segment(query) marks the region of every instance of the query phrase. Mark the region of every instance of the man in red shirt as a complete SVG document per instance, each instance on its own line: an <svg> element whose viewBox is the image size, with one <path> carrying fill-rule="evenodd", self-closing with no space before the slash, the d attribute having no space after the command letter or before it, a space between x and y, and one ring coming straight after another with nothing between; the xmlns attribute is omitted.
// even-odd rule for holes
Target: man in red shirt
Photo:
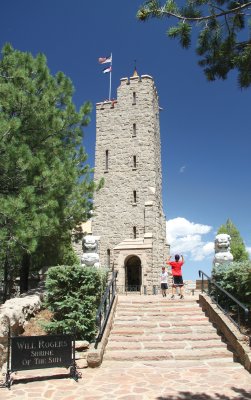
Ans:
<svg viewBox="0 0 251 400"><path fill-rule="evenodd" d="M183 292L183 288L184 284L183 283L182 272L181 268L185 261L183 255L179 256L177 253L174 258L175 258L175 261L170 261L171 256L167 259L166 264L171 266L172 270L173 281L172 290L172 294L171 299L174 299L175 291L176 293L176 288L179 288L180 292L180 299L183 299L184 297ZM180 262L180 256L182 260Z"/></svg>

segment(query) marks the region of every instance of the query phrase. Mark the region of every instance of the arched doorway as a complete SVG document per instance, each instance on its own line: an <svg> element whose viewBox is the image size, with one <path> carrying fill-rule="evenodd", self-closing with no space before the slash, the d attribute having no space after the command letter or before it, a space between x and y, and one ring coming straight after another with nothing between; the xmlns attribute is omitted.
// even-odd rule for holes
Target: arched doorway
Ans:
<svg viewBox="0 0 251 400"><path fill-rule="evenodd" d="M125 282L126 290L139 291L140 291L140 287L142 283L142 274L141 261L139 257L134 255L132 255L126 260L125 265Z"/></svg>

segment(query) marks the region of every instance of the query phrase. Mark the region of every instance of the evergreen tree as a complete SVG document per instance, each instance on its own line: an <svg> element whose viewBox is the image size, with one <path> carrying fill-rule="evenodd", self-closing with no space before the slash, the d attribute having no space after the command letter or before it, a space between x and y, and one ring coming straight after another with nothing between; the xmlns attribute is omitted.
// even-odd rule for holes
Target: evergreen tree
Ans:
<svg viewBox="0 0 251 400"><path fill-rule="evenodd" d="M166 18L175 19L177 22L176 26L168 28L167 35L171 38L178 38L182 47L187 48L191 45L191 38L192 26L195 25L198 32L197 54L203 58L198 63L204 68L204 72L209 82L219 78L226 79L229 72L235 68L238 72L238 83L241 88L248 88L251 84L251 37L250 33L251 25L250 12L251 6L251 2L247 0L185 0L180 8L175 0L166 0L162 6L160 0L149 0L138 10L137 17L140 21L145 21L151 18L157 18L161 19Z"/></svg>
<svg viewBox="0 0 251 400"><path fill-rule="evenodd" d="M70 243L70 234L73 227L89 218L91 209L94 184L90 176L91 171L86 162L87 156L82 145L83 127L89 122L90 104L86 102L77 113L73 101L73 84L61 71L54 76L50 74L45 56L41 54L34 57L29 53L15 50L8 44L3 47L0 63L0 240L1 246L0 255L5 278L13 274L14 265L20 264L21 292L26 290L31 257L39 246L51 248L56 241Z"/></svg>
<svg viewBox="0 0 251 400"><path fill-rule="evenodd" d="M230 235L231 237L231 243L230 248L231 246L231 252L233 255L234 261L245 261L249 260L249 256L247 251L246 250L244 243L237 228L236 227L230 219L228 219L225 224L221 225L219 229L218 230L217 234L225 233Z"/></svg>

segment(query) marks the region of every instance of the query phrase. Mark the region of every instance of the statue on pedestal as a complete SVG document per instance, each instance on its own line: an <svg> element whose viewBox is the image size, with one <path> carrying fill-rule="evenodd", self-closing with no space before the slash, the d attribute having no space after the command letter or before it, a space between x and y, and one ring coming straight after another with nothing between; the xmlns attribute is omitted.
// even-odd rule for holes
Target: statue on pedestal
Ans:
<svg viewBox="0 0 251 400"><path fill-rule="evenodd" d="M230 235L226 234L217 234L215 238L215 254L213 263L215 267L217 267L223 264L227 264L233 261L233 256L230 250L230 245L231 239Z"/></svg>
<svg viewBox="0 0 251 400"><path fill-rule="evenodd" d="M84 265L89 266L100 267L99 261L98 248L98 242L99 238L91 235L85 235L82 242L83 254L81 258L81 264Z"/></svg>

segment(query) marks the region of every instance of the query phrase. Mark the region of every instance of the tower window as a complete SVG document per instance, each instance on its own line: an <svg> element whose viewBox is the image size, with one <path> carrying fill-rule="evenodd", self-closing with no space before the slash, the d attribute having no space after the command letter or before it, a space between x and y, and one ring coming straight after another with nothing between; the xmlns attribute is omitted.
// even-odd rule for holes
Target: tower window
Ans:
<svg viewBox="0 0 251 400"><path fill-rule="evenodd" d="M132 136L134 136L135 138L136 134L136 123L133 123L133 132Z"/></svg>
<svg viewBox="0 0 251 400"><path fill-rule="evenodd" d="M133 92L133 104L132 102L133 105L136 104L136 92Z"/></svg>
<svg viewBox="0 0 251 400"><path fill-rule="evenodd" d="M110 268L110 249L107 249L107 267Z"/></svg>
<svg viewBox="0 0 251 400"><path fill-rule="evenodd" d="M133 168L136 169L137 167L137 159L135 154L133 157Z"/></svg>
<svg viewBox="0 0 251 400"><path fill-rule="evenodd" d="M108 150L106 150L105 155L105 170L108 171L109 163L109 154Z"/></svg>
<svg viewBox="0 0 251 400"><path fill-rule="evenodd" d="M135 189L133 192L133 203L136 204L137 202L137 193Z"/></svg>
<svg viewBox="0 0 251 400"><path fill-rule="evenodd" d="M133 228L133 238L136 239L137 237L137 230L135 225Z"/></svg>

